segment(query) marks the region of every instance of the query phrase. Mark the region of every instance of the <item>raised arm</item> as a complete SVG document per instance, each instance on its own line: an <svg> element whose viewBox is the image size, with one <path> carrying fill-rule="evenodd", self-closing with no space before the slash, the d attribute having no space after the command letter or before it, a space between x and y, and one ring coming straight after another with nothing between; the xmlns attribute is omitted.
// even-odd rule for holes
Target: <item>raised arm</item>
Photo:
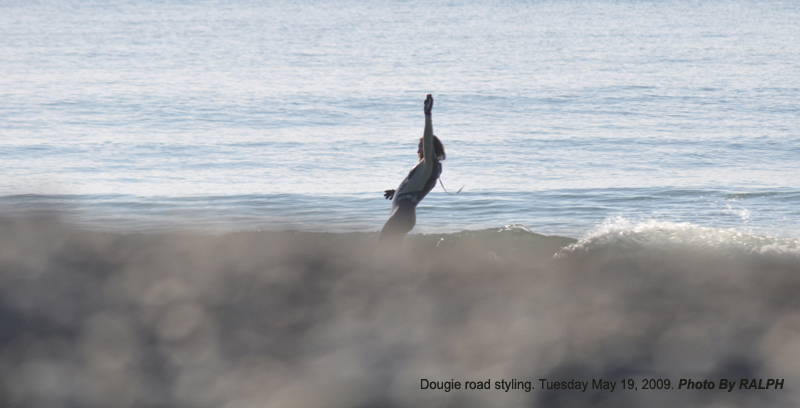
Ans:
<svg viewBox="0 0 800 408"><path fill-rule="evenodd" d="M433 136L433 129L432 125L431 112L433 105L433 99L431 94L428 94L424 104L425 122L425 126L423 138L423 159L428 163L432 163L434 155Z"/></svg>

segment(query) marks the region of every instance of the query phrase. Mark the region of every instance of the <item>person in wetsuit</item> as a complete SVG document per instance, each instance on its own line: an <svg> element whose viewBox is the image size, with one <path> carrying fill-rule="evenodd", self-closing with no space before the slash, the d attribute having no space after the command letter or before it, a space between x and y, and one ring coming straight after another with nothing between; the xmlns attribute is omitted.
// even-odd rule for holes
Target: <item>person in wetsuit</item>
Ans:
<svg viewBox="0 0 800 408"><path fill-rule="evenodd" d="M442 171L441 161L446 158L443 145L433 133L431 114L433 103L432 95L428 94L424 104L425 122L424 134L419 143L418 154L420 160L396 190L386 190L385 195L386 199L392 199L391 214L381 231L378 243L380 245L398 246L402 244L404 237L415 225L416 219L415 210L417 205L431 190L435 185Z"/></svg>

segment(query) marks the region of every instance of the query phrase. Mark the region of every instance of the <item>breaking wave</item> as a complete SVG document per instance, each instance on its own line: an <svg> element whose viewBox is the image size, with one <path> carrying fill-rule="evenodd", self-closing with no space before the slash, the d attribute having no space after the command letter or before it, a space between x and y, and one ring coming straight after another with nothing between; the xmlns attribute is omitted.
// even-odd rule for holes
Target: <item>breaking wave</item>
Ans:
<svg viewBox="0 0 800 408"><path fill-rule="evenodd" d="M613 220L579 240L539 235L519 226L446 234L412 235L398 253L376 255L373 250L378 234L263 231L210 235L181 233L125 234L79 230L50 217L0 219L0 385L1 406L375 407L570 406L576 407L795 406L800 402L800 300L800 257L797 240L768 238L686 224ZM670 379L676 390L644 390L541 390L540 378L549 381L631 380ZM420 390L422 381L531 381L533 390ZM735 390L677 390L679 379L716 381L725 378L738 382ZM739 390L740 379L785 379L783 390Z"/></svg>

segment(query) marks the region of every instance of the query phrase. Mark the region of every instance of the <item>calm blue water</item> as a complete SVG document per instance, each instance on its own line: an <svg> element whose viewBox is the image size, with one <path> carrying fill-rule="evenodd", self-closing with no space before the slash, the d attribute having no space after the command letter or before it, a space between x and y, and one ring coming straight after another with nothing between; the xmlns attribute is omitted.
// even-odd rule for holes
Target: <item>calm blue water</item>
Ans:
<svg viewBox="0 0 800 408"><path fill-rule="evenodd" d="M793 1L584 1L374 2L149 1L121 2L3 0L0 7L0 206L7 215L46 209L65 211L74 222L100 229L147 231L182 228L216 231L287 228L320 231L379 231L390 209L381 191L396 187L416 161L416 142L423 129L422 101L427 93L434 94L433 128L448 150L442 180L449 191L464 190L454 197L437 188L419 205L416 232L446 232L521 224L537 232L578 237L612 220L686 222L700 226L795 238L800 234L800 5Z"/></svg>

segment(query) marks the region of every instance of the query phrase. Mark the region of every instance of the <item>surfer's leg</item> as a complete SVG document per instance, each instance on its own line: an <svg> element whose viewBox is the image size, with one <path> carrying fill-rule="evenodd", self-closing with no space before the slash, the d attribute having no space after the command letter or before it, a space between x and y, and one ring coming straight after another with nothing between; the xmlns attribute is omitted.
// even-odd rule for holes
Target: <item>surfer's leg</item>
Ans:
<svg viewBox="0 0 800 408"><path fill-rule="evenodd" d="M404 236L413 229L416 221L415 206L410 201L404 200L398 203L398 207L392 214L385 224L379 237L378 244L382 246L398 246L402 244Z"/></svg>

